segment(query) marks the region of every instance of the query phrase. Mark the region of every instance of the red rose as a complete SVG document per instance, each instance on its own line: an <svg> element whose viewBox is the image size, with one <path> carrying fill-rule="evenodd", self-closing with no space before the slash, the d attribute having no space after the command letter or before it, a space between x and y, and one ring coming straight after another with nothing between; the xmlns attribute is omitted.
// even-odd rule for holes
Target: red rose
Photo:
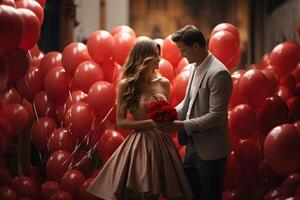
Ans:
<svg viewBox="0 0 300 200"><path fill-rule="evenodd" d="M152 102L147 105L148 111L147 109L147 114L148 118L152 119L157 122L172 122L177 119L177 112L175 108L173 107L167 102L163 100L159 100L159 101Z"/></svg>

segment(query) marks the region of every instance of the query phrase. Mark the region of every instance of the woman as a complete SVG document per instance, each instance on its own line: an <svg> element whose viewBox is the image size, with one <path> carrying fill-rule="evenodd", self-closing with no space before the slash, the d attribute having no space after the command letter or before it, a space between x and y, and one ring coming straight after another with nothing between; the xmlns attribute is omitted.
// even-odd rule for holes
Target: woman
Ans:
<svg viewBox="0 0 300 200"><path fill-rule="evenodd" d="M165 78L156 75L160 58L160 46L151 40L142 40L135 44L125 64L122 79L119 84L117 102L117 125L119 129L130 129L132 131L103 167L101 171L92 184L88 189L90 193L105 200L146 199L156 200L161 195L168 199L181 199L183 200L192 199L192 193L188 182L177 150L171 138L168 134L157 129L157 123L151 119L147 119L146 113L147 107L147 103L159 100L168 100L169 92L169 81ZM126 118L128 111L132 116L132 121Z"/></svg>

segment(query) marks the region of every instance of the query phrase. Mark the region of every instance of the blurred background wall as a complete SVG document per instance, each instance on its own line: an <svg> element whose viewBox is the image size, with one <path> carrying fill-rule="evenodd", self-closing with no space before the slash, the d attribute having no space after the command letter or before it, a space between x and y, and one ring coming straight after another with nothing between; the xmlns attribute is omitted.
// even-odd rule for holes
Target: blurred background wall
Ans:
<svg viewBox="0 0 300 200"><path fill-rule="evenodd" d="M138 36L144 35L153 38L164 38L173 33L178 29L187 24L193 24L199 27L204 33L208 41L209 40L211 31L217 24L225 22L231 23L239 29L241 40L242 57L239 67L243 68L253 63L257 63L262 56L273 48L277 44L287 39L299 40L296 34L296 28L300 23L300 0L226 0L222 1L214 0L108 0L66 0L62 1L56 0L48 0L45 9L45 15L50 17L45 17L41 38L39 42L41 49L46 52L53 50L61 50L72 41L78 41L85 42L90 34L95 31L101 29L111 31L116 25L128 25L132 27Z"/></svg>

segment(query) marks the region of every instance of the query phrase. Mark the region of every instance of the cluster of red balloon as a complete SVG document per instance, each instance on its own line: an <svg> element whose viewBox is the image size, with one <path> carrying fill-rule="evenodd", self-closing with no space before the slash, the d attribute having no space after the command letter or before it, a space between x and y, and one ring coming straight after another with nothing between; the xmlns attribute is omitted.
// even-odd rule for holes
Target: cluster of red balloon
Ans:
<svg viewBox="0 0 300 200"><path fill-rule="evenodd" d="M263 56L259 65L252 65L250 69L246 70L238 70L232 73L233 91L229 104L230 109L228 116L232 154L229 157L225 178L225 185L226 191L223 196L225 200L234 199L279 199L279 197L283 199L290 197L299 198L299 193L296 189L300 184L298 179L289 177L299 176L300 169L299 150L300 140L299 123L300 117L299 80L300 47L299 43L292 41L288 41L277 45L271 52ZM292 184L284 184L291 179Z"/></svg>
<svg viewBox="0 0 300 200"><path fill-rule="evenodd" d="M214 28L210 36L209 46L208 47L212 54L217 58L230 70L237 65L240 60L241 52L239 48L240 44L240 36L239 32L237 28L231 24L227 23L221 23Z"/></svg>
<svg viewBox="0 0 300 200"><path fill-rule="evenodd" d="M40 51L36 43L43 18L44 1L38 1L41 6L34 0L1 0L0 5L0 22L6 24L0 31L0 63L2 67L0 73L0 90L3 94L0 101L0 156L4 154L12 139L28 127L32 142L46 160L46 179L42 178L40 171L32 167L25 175L11 178L4 162L0 157L0 198L5 199L27 198L34 199L41 197L45 199L96 199L85 191L99 171L93 167L92 155L99 155L102 162L106 162L127 136L128 132L116 130L115 111L116 89L122 74L120 70L131 48L137 41L149 38L145 36L136 37L135 33L129 26L117 26L110 32L102 30L93 32L89 37L86 45L79 42L74 42L65 47L62 53L53 51L46 54ZM296 195L296 178L290 178L281 186L283 178L297 171L300 166L298 149L300 142L299 136L300 102L300 48L298 43L290 41L277 45L271 53L264 56L259 64L248 70L238 70L232 74L233 92L229 105L229 123L232 152L229 158L226 174L224 199L240 198L245 192L253 199L259 198L271 189L280 186L280 191L293 190L289 194ZM175 106L183 99L189 78L189 66L187 60L182 57L174 42L168 36L164 39L153 39L161 45L161 60L159 64L159 73L171 81L171 104ZM215 27L210 37L209 50L230 70L239 63L240 55L239 45L240 41L238 30L232 24L224 23ZM182 157L186 149L179 145L176 134L172 134L172 138ZM29 26L33 33L28 35Z"/></svg>
<svg viewBox="0 0 300 200"><path fill-rule="evenodd" d="M0 95L0 146L0 199L19 199L27 197L29 199L36 199L39 192L32 178L25 176L18 176L12 179L9 171L2 157L11 143L17 135L26 130L33 121L33 112L31 104L28 100L23 98L15 88L30 68L28 77L28 82L33 86L33 90L38 90L36 86L31 83L36 74L34 70L31 70L30 66L37 55L33 55L33 49L38 40L44 16L43 7L46 1L22 0L15 1L13 0L0 0L0 22L1 26L0 33ZM20 88L27 86L20 84ZM30 93L27 97L31 97Z"/></svg>

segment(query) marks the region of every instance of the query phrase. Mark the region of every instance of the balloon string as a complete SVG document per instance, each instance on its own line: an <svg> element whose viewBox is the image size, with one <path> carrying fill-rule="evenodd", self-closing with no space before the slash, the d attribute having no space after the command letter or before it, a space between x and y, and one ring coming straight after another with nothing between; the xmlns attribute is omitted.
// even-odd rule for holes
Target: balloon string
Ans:
<svg viewBox="0 0 300 200"><path fill-rule="evenodd" d="M93 120L92 126L91 127L88 132L88 133L79 144L76 144L75 150L71 153L69 158L68 158L62 163L61 167L63 167L72 157L77 151L79 148L87 139L93 133L95 121L97 120L97 119L96 115ZM116 104L112 106L108 112L102 119L100 123L97 127L97 128L104 123L104 122L108 117L113 110L116 105ZM85 153L89 155L90 155L93 150L98 146L99 142L99 140ZM67 169L71 169L76 163L74 165L71 161ZM77 138L77 142L79 141Z"/></svg>

